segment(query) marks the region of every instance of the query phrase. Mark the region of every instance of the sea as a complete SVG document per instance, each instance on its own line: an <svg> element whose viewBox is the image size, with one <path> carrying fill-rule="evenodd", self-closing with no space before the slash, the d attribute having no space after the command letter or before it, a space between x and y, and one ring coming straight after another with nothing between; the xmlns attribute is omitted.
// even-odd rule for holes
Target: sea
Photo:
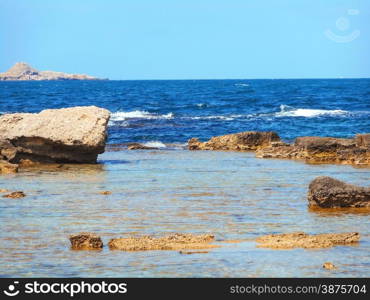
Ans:
<svg viewBox="0 0 370 300"><path fill-rule="evenodd" d="M218 80L46 81L0 82L0 114L20 112L38 112L44 109L92 105L103 107L112 112L108 127L107 151L99 156L97 165L67 165L59 170L45 169L24 169L15 175L0 175L0 189L23 190L27 196L20 199L0 198L0 277L275 277L368 277L370 270L370 213L365 211L311 211L307 205L307 187L316 176L330 176L356 185L369 186L370 168L345 165L310 165L300 161L273 159L258 159L250 152L190 151L186 149L187 141L194 136L203 141L215 136L244 131L276 131L284 141L291 142L298 136L313 136L352 137L357 133L370 132L370 79L267 79L263 80ZM95 232L101 236L105 245L112 238L147 234L159 236L174 232L200 234L212 233L220 247L211 250L207 253L181 254L177 251L152 251L132 252L112 251L106 246L100 251L72 251L67 236L82 231ZM278 250L259 248L254 240L261 235L302 231L312 234L356 231L361 233L361 242L355 245L311 250L304 249ZM159 149L132 151L113 146L124 145L133 141ZM328 260L338 267L334 270L325 270L321 265ZM111 195L100 195L105 190L112 191Z"/></svg>

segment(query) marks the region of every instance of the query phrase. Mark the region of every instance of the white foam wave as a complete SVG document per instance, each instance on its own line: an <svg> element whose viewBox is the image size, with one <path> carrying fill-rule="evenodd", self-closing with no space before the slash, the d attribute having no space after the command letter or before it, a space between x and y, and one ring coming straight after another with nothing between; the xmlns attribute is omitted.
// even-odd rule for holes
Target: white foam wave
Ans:
<svg viewBox="0 0 370 300"><path fill-rule="evenodd" d="M162 148L166 148L167 146L163 143L159 141L150 141L142 144L147 147Z"/></svg>
<svg viewBox="0 0 370 300"><path fill-rule="evenodd" d="M120 111L112 113L111 116L110 120L114 122L120 121L124 121L128 119L171 119L175 116L173 115L175 114L171 113L160 115L161 114L150 113L146 111L142 111L136 110L137 111L132 111L128 112Z"/></svg>
<svg viewBox="0 0 370 300"><path fill-rule="evenodd" d="M325 115L331 115L333 116L344 115L350 112L338 109L334 110L314 109L297 108L297 109L290 107L286 105L281 105L280 108L280 112L275 113L274 116L277 117L315 117Z"/></svg>
<svg viewBox="0 0 370 300"><path fill-rule="evenodd" d="M235 85L235 86L248 87L249 85L250 84L242 83L238 83L236 84Z"/></svg>

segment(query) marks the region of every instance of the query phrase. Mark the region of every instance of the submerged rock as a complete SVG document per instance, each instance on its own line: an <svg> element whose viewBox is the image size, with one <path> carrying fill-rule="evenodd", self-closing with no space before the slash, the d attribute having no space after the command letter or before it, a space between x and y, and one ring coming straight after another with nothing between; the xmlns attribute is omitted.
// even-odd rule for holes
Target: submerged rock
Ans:
<svg viewBox="0 0 370 300"><path fill-rule="evenodd" d="M100 192L99 193L99 194L104 195L110 195L113 193L110 191L102 191Z"/></svg>
<svg viewBox="0 0 370 300"><path fill-rule="evenodd" d="M16 191L2 196L5 198L22 198L26 196L26 194L24 192L20 191Z"/></svg>
<svg viewBox="0 0 370 300"><path fill-rule="evenodd" d="M205 234L206 235L181 234L177 233L166 236L157 238L150 236L136 237L122 238L112 239L108 244L111 250L137 251L152 250L172 250L195 249L203 249L219 247L217 245L211 244L214 240L214 236Z"/></svg>
<svg viewBox="0 0 370 300"><path fill-rule="evenodd" d="M30 80L98 80L98 78L90 76L83 74L70 74L61 72L49 71L39 71L33 68L26 63L22 62L18 62L7 71L3 73L0 73L0 81L5 80L9 81Z"/></svg>
<svg viewBox="0 0 370 300"><path fill-rule="evenodd" d="M325 262L323 265L323 267L324 269L333 270L337 269L335 265L330 262Z"/></svg>
<svg viewBox="0 0 370 300"><path fill-rule="evenodd" d="M17 164L13 164L8 162L4 160L0 160L0 174L10 174L17 173L18 171L18 166Z"/></svg>
<svg viewBox="0 0 370 300"><path fill-rule="evenodd" d="M276 142L280 140L279 136L274 132L262 132L250 131L248 132L243 132L234 134L230 134L222 136L212 137L209 141L205 142L200 142L197 138L193 138L188 141L188 150L221 150L244 151L256 150L265 147L270 146L272 142Z"/></svg>
<svg viewBox="0 0 370 300"><path fill-rule="evenodd" d="M356 232L348 233L324 234L310 235L303 232L294 232L296 233L282 234L273 234L260 237L256 239L256 242L259 243L258 247L266 248L281 249L304 248L327 248L332 247L338 245L350 245L358 242L360 238L360 234Z"/></svg>
<svg viewBox="0 0 370 300"><path fill-rule="evenodd" d="M318 177L311 182L309 186L308 197L309 206L312 207L332 208L345 207L370 207L370 188L360 187L343 182L330 177L322 176L323 177Z"/></svg>
<svg viewBox="0 0 370 300"><path fill-rule="evenodd" d="M23 160L46 163L96 163L98 154L103 153L104 151L107 134L107 126L110 115L109 111L105 109L92 106L86 107L75 107L59 109L52 109L44 110L37 114L29 113L25 113L5 114L0 117L0 155L10 162L17 163Z"/></svg>
<svg viewBox="0 0 370 300"><path fill-rule="evenodd" d="M103 248L103 243L100 237L93 233L83 232L85 233L73 234L75 235L70 235L69 239L71 243L71 248L74 250L99 250Z"/></svg>
<svg viewBox="0 0 370 300"><path fill-rule="evenodd" d="M275 158L302 159L309 163L335 163L361 165L370 165L370 155L369 138L370 134L358 134L355 138L351 139L324 137L300 137L296 138L295 143L290 145L289 144L281 145L272 145L257 150L256 157L261 158Z"/></svg>
<svg viewBox="0 0 370 300"><path fill-rule="evenodd" d="M127 149L130 150L156 150L159 148L153 147L151 147L143 145L139 143L131 143L127 145Z"/></svg>

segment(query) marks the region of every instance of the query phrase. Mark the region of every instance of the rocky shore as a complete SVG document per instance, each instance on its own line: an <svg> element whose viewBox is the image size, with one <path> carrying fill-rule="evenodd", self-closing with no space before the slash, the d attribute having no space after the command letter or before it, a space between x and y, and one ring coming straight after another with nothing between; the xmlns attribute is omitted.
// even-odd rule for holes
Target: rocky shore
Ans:
<svg viewBox="0 0 370 300"><path fill-rule="evenodd" d="M42 80L99 80L99 78L83 74L72 74L60 72L50 71L39 71L33 68L26 63L22 62L18 62L6 72L0 73L0 81L12 81L35 80L39 81Z"/></svg>
<svg viewBox="0 0 370 300"><path fill-rule="evenodd" d="M0 169L1 173L12 173L16 172L18 168L18 164L29 166L36 163L96 163L97 155L104 152L107 135L107 127L110 116L110 112L105 109L92 106L77 107L58 109L48 109L35 114L31 113L25 113L5 114L0 117Z"/></svg>
<svg viewBox="0 0 370 300"><path fill-rule="evenodd" d="M204 142L200 142L196 137L189 140L188 145L188 150L209 150L256 151L256 158L274 158L295 159L302 160L308 163L331 163L361 165L370 165L370 134L358 134L353 138L311 137L298 137L292 145L281 141L277 133L273 132L258 132L252 131L226 135L212 138L208 141Z"/></svg>

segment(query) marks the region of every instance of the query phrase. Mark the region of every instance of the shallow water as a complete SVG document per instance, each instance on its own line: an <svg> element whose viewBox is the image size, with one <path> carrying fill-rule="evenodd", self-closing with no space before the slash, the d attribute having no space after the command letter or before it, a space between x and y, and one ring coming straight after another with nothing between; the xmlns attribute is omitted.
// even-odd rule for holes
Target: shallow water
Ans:
<svg viewBox="0 0 370 300"><path fill-rule="evenodd" d="M1 177L0 188L25 191L27 197L19 199L0 198L0 274L4 277L31 276L65 277L69 276L150 277L318 277L367 277L370 272L370 254L369 213L312 212L308 209L306 195L309 182L319 175L331 176L355 184L366 186L369 182L370 169L339 165L308 165L298 161L286 160L256 159L253 153L215 152L192 152L184 150L157 150L153 151L125 151L107 152L100 156L100 164L95 166L72 166L58 171L48 170L31 170ZM213 233L222 246L201 254L184 255L176 251L155 251L133 252L111 251L106 247L101 251L71 251L67 235L81 231L90 231L101 235L105 245L111 238L133 234L149 234L162 235L170 232ZM304 231L311 234L320 233L359 231L362 239L358 245L315 250L274 250L258 248L253 240L260 235L287 232ZM327 261L334 263L339 269L332 271L324 270L321 265ZM223 240L243 240L239 243L222 243ZM110 190L112 195L100 195L98 191Z"/></svg>

